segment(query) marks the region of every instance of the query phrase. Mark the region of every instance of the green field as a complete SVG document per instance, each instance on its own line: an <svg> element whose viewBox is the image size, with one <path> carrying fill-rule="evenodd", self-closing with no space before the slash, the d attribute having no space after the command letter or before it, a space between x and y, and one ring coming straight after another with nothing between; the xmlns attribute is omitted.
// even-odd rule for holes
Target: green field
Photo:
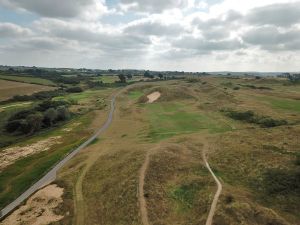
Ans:
<svg viewBox="0 0 300 225"><path fill-rule="evenodd" d="M66 100L66 101L79 103L80 102L88 99L92 97L94 97L101 93L103 93L103 90L89 90L79 93L74 93L63 96L61 96L53 98L53 100Z"/></svg>
<svg viewBox="0 0 300 225"><path fill-rule="evenodd" d="M28 83L44 85L47 85L52 86L56 84L51 81L46 79L34 77L26 76L20 76L2 75L1 73L0 78L1 79L13 81Z"/></svg>
<svg viewBox="0 0 300 225"><path fill-rule="evenodd" d="M116 83L114 82L119 80L118 76L112 75L103 75L105 76L100 76L96 78L95 77L95 81L102 81L104 83Z"/></svg>
<svg viewBox="0 0 300 225"><path fill-rule="evenodd" d="M143 95L143 92L139 91L131 91L128 93L128 97L132 100L136 100Z"/></svg>
<svg viewBox="0 0 300 225"><path fill-rule="evenodd" d="M195 132L205 130L211 133L222 132L232 129L229 126L219 121L218 122L204 113L198 112L194 110L189 106L182 103L156 103L146 105L151 125L151 130L148 135L149 138L156 141L166 138L171 137L178 134L186 134Z"/></svg>

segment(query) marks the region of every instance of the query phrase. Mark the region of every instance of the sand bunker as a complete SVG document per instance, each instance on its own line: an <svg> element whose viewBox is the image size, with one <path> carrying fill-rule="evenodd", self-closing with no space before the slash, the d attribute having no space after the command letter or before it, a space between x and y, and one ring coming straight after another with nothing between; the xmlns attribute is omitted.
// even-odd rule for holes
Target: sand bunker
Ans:
<svg viewBox="0 0 300 225"><path fill-rule="evenodd" d="M147 104L148 103L152 103L159 99L161 95L161 93L159 92L154 92L152 93L147 96L148 100Z"/></svg>
<svg viewBox="0 0 300 225"><path fill-rule="evenodd" d="M26 204L22 206L15 211L2 222L1 221L0 225L13 225L11 224L18 225L44 225L52 223L60 220L64 217L61 215L56 215L54 211L59 205L59 204L63 202L62 197L64 189L59 187L55 184L52 184L40 190L33 195L27 200Z"/></svg>
<svg viewBox="0 0 300 225"><path fill-rule="evenodd" d="M45 140L42 140L30 145L19 147L21 146L18 146L7 148L1 151L0 152L0 171L1 171L9 165L13 164L16 161L21 158L35 154L40 152L49 150L53 145L61 143L57 140L61 139L61 136L57 136L55 137L51 137Z"/></svg>

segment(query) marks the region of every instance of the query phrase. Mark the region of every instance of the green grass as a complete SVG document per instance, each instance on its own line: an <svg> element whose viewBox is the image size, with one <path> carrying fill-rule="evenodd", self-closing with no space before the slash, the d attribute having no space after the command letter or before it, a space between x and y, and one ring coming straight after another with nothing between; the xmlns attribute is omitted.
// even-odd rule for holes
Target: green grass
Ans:
<svg viewBox="0 0 300 225"><path fill-rule="evenodd" d="M27 107L32 105L32 102L17 102L19 103L14 102L16 103L11 103L3 105L0 106L0 110L4 110L13 109Z"/></svg>
<svg viewBox="0 0 300 225"><path fill-rule="evenodd" d="M65 100L71 102L78 102L83 101L102 92L102 90L89 90L79 93L73 93L68 95L56 97L52 99L54 100Z"/></svg>
<svg viewBox="0 0 300 225"><path fill-rule="evenodd" d="M203 113L195 111L190 107L183 104L175 103L156 103L154 104L147 104L146 108L148 112L150 120L150 131L147 137L155 141L157 141L162 139L171 137L178 134L186 134L195 132L203 130L213 133L224 132L232 129L223 122L216 120Z"/></svg>
<svg viewBox="0 0 300 225"><path fill-rule="evenodd" d="M178 211L185 211L190 208L192 208L196 194L197 194L200 188L198 184L196 183L192 183L190 184L184 184L180 186L178 186L172 189L169 194L170 197L177 202L178 206L177 207Z"/></svg>
<svg viewBox="0 0 300 225"><path fill-rule="evenodd" d="M18 76L4 75L0 75L0 79L8 80L12 81L16 81L20 82L36 84L45 85L54 85L56 84L51 81L46 79L34 77L26 76Z"/></svg>
<svg viewBox="0 0 300 225"><path fill-rule="evenodd" d="M266 102L272 106L272 108L277 109L285 110L289 111L300 112L300 100L286 99L282 98L268 97L263 96L265 97L258 97L259 100Z"/></svg>
<svg viewBox="0 0 300 225"><path fill-rule="evenodd" d="M132 91L128 93L128 97L132 100L136 100L143 95L143 92L141 91Z"/></svg>
<svg viewBox="0 0 300 225"><path fill-rule="evenodd" d="M94 80L97 81L102 81L104 83L116 83L114 82L119 80L118 76L113 76L115 75L109 76L110 75L105 75L103 76L98 77Z"/></svg>

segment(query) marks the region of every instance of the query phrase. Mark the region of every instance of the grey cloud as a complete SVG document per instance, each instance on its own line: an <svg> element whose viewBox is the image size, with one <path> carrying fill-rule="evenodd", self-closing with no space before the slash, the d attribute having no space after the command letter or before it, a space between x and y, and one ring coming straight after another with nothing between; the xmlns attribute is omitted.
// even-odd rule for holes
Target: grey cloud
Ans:
<svg viewBox="0 0 300 225"><path fill-rule="evenodd" d="M41 27L45 35L51 36L55 38L64 38L62 39L77 41L87 46L92 45L97 46L104 49L117 49L121 50L143 48L151 43L149 37L138 36L130 34L126 34L117 32L113 32L109 33L104 31L99 31L91 29L87 27L81 26L74 26L74 25L55 20L48 19L37 23L37 27Z"/></svg>
<svg viewBox="0 0 300 225"><path fill-rule="evenodd" d="M248 15L247 14L245 19L248 23L253 24L263 25L266 24L280 26L289 26L296 23L300 22L300 2L294 2L296 3L275 4L257 8L252 9L250 13Z"/></svg>
<svg viewBox="0 0 300 225"><path fill-rule="evenodd" d="M190 36L186 36L186 37L181 38L173 43L173 46L178 48L191 49L198 51L200 53L202 53L214 51L233 50L242 48L244 46L237 40L233 40L215 41L211 41L199 38L195 38Z"/></svg>
<svg viewBox="0 0 300 225"><path fill-rule="evenodd" d="M196 26L201 32L206 39L215 40L225 39L229 37L230 33L230 31L239 28L240 24L236 22L240 22L243 18L241 14L235 11L231 10L224 15L218 18L214 18L207 20L202 20L197 18L192 21L192 24Z"/></svg>
<svg viewBox="0 0 300 225"><path fill-rule="evenodd" d="M39 51L39 52L43 51L47 51L60 50L68 48L69 44L67 41L59 39L55 39L46 37L33 37L35 38L31 38L25 39L21 41L13 43L5 48L9 50L16 52L26 52Z"/></svg>
<svg viewBox="0 0 300 225"><path fill-rule="evenodd" d="M134 4L136 6L132 7L132 10L146 12L159 13L165 10L169 9L186 7L188 4L188 0L121 0L121 3L126 5L130 4Z"/></svg>
<svg viewBox="0 0 300 225"><path fill-rule="evenodd" d="M25 0L0 0L0 4L10 7L15 8L19 8L24 9L31 12L36 13L43 16L50 17L75 17L77 16L88 7L89 7L95 3L95 1L93 0Z"/></svg>
<svg viewBox="0 0 300 225"><path fill-rule="evenodd" d="M177 35L183 32L184 28L179 24L168 24L170 25L163 24L159 22L147 21L139 23L130 25L125 28L123 32L136 35L154 35L158 36L171 35Z"/></svg>
<svg viewBox="0 0 300 225"><path fill-rule="evenodd" d="M224 39L228 37L229 37L230 33L230 30L229 30L225 28L215 28L211 29L203 29L202 32L203 36L207 39L212 40L217 40Z"/></svg>
<svg viewBox="0 0 300 225"><path fill-rule="evenodd" d="M30 29L24 28L15 24L9 23L0 23L0 38L14 38L27 36L31 34L32 33Z"/></svg>
<svg viewBox="0 0 300 225"><path fill-rule="evenodd" d="M240 20L243 18L242 14L239 13L239 12L232 10L230 10L230 12L229 10L225 16L225 21L228 22L232 22Z"/></svg>
<svg viewBox="0 0 300 225"><path fill-rule="evenodd" d="M299 44L300 36L300 30L295 30L283 32L280 32L277 27L272 26L268 26L266 27L262 27L254 28L245 33L242 37L245 42L250 44L252 45L256 45L263 49L270 50L291 50L298 49L300 48Z"/></svg>

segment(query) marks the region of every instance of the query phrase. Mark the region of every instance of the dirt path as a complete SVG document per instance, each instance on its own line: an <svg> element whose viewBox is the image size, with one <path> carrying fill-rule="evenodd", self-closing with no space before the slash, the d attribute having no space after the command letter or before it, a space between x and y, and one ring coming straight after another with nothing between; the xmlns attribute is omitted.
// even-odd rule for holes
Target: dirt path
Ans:
<svg viewBox="0 0 300 225"><path fill-rule="evenodd" d="M216 192L212 203L211 206L206 222L206 225L212 225L213 221L213 217L215 213L217 205L218 200L220 195L222 191L222 185L221 183L214 173L210 167L209 163L207 161L206 155L207 149L207 145L204 141L203 154L203 159L206 166L209 171L214 179L217 185L217 192Z"/></svg>
<svg viewBox="0 0 300 225"><path fill-rule="evenodd" d="M140 208L140 211L143 225L150 225L148 218L147 207L146 201L144 193L144 189L145 177L149 164L150 160L150 153L148 152L146 156L146 158L141 168L139 178L139 191L138 196Z"/></svg>
<svg viewBox="0 0 300 225"><path fill-rule="evenodd" d="M76 217L75 219L76 223L74 224L79 225L85 225L85 218L86 206L84 201L83 190L83 185L84 179L86 175L89 170L94 164L103 152L97 151L91 151L88 155L88 159L83 163L85 163L83 168L81 172L80 173L75 185L75 213Z"/></svg>

